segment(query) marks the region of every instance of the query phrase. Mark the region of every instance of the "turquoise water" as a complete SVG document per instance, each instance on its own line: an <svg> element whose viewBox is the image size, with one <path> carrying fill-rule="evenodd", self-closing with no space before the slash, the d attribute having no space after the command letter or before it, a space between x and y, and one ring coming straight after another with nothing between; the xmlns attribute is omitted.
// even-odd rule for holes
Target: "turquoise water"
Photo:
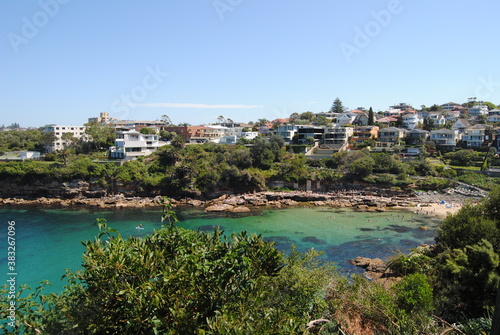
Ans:
<svg viewBox="0 0 500 335"><path fill-rule="evenodd" d="M341 269L348 272L359 272L360 270L349 264L348 260L357 256L386 259L397 251L406 252L422 243L432 243L438 221L408 212L394 211L379 213L366 213L354 212L348 209L338 209L322 207L296 207L296 208L269 210L256 210L250 213L238 214L210 214L198 209L188 208L177 211L180 222L176 225L189 229L212 231L214 226L219 226L228 233L245 230L251 233L260 234L267 240L274 241L279 250L289 251L293 243L301 252L311 248L325 252L326 259L336 262ZM73 271L79 269L84 248L81 241L94 239L99 230L93 224L97 218L105 218L108 222L108 226L115 228L125 236L143 236L161 228L160 218L161 210L157 209L93 211L89 210L62 210L31 208L22 209L0 208L0 269L6 276L8 272L7 243L8 221L15 221L16 261L17 284L27 284L34 288L41 280L48 280L53 284L51 291L60 291L66 283L60 280L66 267ZM139 224L143 224L144 230L134 229ZM420 230L419 226L428 226L430 230Z"/></svg>

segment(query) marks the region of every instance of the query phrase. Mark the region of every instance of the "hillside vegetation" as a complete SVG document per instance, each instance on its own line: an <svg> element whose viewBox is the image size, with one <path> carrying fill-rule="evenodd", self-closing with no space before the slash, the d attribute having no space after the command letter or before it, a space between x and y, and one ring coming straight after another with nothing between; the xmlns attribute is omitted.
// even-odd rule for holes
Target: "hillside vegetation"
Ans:
<svg viewBox="0 0 500 335"><path fill-rule="evenodd" d="M269 141L264 138L258 138L250 145L221 145L213 144L164 146L152 155L127 162L122 165L106 160L99 153L73 155L64 160L48 161L0 162L0 179L25 184L59 181L83 180L98 184L110 195L126 189L138 196L164 195L172 197L186 196L199 197L210 197L222 194L241 193L264 190L279 182L283 185L293 186L293 183L303 183L307 180L317 180L326 186L342 182L356 182L387 187L430 189L443 189L454 185L454 180L458 180L488 189L498 180L470 171L458 171L446 167L444 163L432 161L424 156L408 160L391 153L371 153L366 149L355 151L334 153L331 158L312 160L301 154L294 154L292 148L285 146L282 139L278 137L271 137Z"/></svg>

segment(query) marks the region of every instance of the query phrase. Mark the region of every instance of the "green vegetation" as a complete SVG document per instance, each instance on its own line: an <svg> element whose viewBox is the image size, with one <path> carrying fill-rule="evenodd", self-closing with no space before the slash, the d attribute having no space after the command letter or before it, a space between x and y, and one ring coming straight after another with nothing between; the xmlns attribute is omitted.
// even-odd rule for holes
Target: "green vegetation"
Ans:
<svg viewBox="0 0 500 335"><path fill-rule="evenodd" d="M45 133L40 130L35 130L19 131L13 130L11 131L4 131L0 132L0 152L21 151L27 150L28 151L39 151L43 152L45 149L45 145L53 141L53 134Z"/></svg>
<svg viewBox="0 0 500 335"><path fill-rule="evenodd" d="M65 148L54 155L47 155L48 162L27 161L23 162L0 162L0 180L10 180L21 183L37 183L55 181L68 181L78 179L100 184L110 195L121 189L133 189L136 195L151 195L184 196L198 194L242 193L263 190L274 181L297 182L302 183L309 179L330 183L355 181L392 187L408 188L412 183L421 189L442 189L454 186L455 170L447 168L442 163L438 164L434 163L428 158L423 157L404 162L399 155L391 153L372 153L367 149L335 153L331 158L312 160L303 155L290 152L296 149L303 150L303 146L292 146L287 149L282 138L275 136L267 137L259 137L247 145L219 145L211 143L196 145L185 145L184 141L177 136L171 139L171 145L162 147L152 155L127 162L120 166L115 161L107 160L105 152L99 152L99 144L92 142L96 152L86 154L78 153L82 149L80 141L76 141L72 138L67 138ZM457 179L479 186L486 187L491 183L491 179L479 174L468 175L464 174ZM92 149L88 143L87 149Z"/></svg>

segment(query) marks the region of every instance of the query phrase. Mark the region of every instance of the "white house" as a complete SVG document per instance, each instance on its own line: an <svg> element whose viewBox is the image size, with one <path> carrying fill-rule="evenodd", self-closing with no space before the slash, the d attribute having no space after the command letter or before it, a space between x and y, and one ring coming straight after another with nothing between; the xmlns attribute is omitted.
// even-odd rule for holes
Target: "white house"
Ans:
<svg viewBox="0 0 500 335"><path fill-rule="evenodd" d="M412 130L415 129L418 125L423 123L423 118L417 113L408 113L402 116L402 125L404 128Z"/></svg>
<svg viewBox="0 0 500 335"><path fill-rule="evenodd" d="M337 116L336 124L341 125L339 126L346 125L352 125L355 120L358 114L349 112L347 113L343 113Z"/></svg>
<svg viewBox="0 0 500 335"><path fill-rule="evenodd" d="M468 109L468 112L469 116L474 116L487 115L488 113L488 107L485 105L476 105Z"/></svg>
<svg viewBox="0 0 500 335"><path fill-rule="evenodd" d="M127 131L118 131L116 140L115 141L115 146L110 147L110 158L130 160L134 159L140 156L145 156L150 154L166 143L159 141L159 135L153 134L142 134L138 131L131 130Z"/></svg>
<svg viewBox="0 0 500 335"><path fill-rule="evenodd" d="M446 118L444 114L441 112L430 112L428 116L428 119L432 120L434 125L435 126L437 127L444 126L446 122Z"/></svg>
<svg viewBox="0 0 500 335"><path fill-rule="evenodd" d="M42 132L51 133L55 136L55 140L51 143L46 146L46 150L51 153L59 150L63 149L66 144L62 139L62 135L65 133L71 133L74 138L78 139L83 138L87 140L88 136L85 132L86 126L75 126L53 125L46 125Z"/></svg>
<svg viewBox="0 0 500 335"><path fill-rule="evenodd" d="M251 131L247 132L239 131L241 132L236 132L235 134L227 135L220 138L219 143L220 144L232 144L232 145L237 143L239 139L243 138L247 140L252 140L259 136L259 134L260 133Z"/></svg>

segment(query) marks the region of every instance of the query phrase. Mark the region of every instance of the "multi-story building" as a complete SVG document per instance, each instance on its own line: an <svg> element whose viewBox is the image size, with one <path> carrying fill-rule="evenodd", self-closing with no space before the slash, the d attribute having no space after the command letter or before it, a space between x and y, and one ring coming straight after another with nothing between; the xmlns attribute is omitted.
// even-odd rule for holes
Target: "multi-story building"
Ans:
<svg viewBox="0 0 500 335"><path fill-rule="evenodd" d="M116 131L126 130L127 129L131 129L139 131L143 128L149 128L154 130L157 132L164 129L168 130L169 124L163 121L155 120L157 121L134 120L112 120L111 124L114 126Z"/></svg>
<svg viewBox="0 0 500 335"><path fill-rule="evenodd" d="M69 144L64 141L62 137L64 133L69 133L76 139L88 139L89 137L85 132L86 126L75 126L53 125L46 125L42 132L51 133L55 136L54 141L46 146L46 151L50 153L60 150L62 150L65 146Z"/></svg>
<svg viewBox="0 0 500 335"><path fill-rule="evenodd" d="M429 132L425 130L419 129L413 129L406 134L406 144L408 145L417 146L425 144L427 140L429 137Z"/></svg>
<svg viewBox="0 0 500 335"><path fill-rule="evenodd" d="M437 130L432 130L430 134L430 140L434 142L437 149L446 151L450 151L455 149L457 143L461 137L457 130L443 129L439 129Z"/></svg>
<svg viewBox="0 0 500 335"><path fill-rule="evenodd" d="M233 145L237 143L240 139L252 140L259 136L259 134L260 133L251 131L245 132L241 131L236 133L232 135L226 135L222 137L219 141L219 144L229 144Z"/></svg>
<svg viewBox="0 0 500 335"><path fill-rule="evenodd" d="M325 131L325 127L313 126L305 126L298 129L298 142L301 143L305 143L307 138L312 137L315 141L322 142L324 137Z"/></svg>
<svg viewBox="0 0 500 335"><path fill-rule="evenodd" d="M378 138L376 142L376 147L373 149L376 151L380 151L385 150L392 151L394 146L400 144L405 137L406 131L402 129L394 127L387 127L389 128L378 129Z"/></svg>
<svg viewBox="0 0 500 335"><path fill-rule="evenodd" d="M141 134L140 132L133 130L116 132L117 136L115 142L115 146L110 147L110 158L129 160L142 156L148 155L154 152L160 147L167 143L159 141L159 135L153 134Z"/></svg>
<svg viewBox="0 0 500 335"><path fill-rule="evenodd" d="M336 120L336 124L341 125L351 125L356 119L358 115L356 114L358 113L347 112L346 113L342 113L337 116Z"/></svg>
<svg viewBox="0 0 500 335"><path fill-rule="evenodd" d="M368 125L369 119L368 113L359 111L361 112L358 112L356 117L354 121L353 122L354 125L360 126L364 126Z"/></svg>
<svg viewBox="0 0 500 335"><path fill-rule="evenodd" d="M459 119L452 125L451 129L453 130L457 130L458 132L458 134L463 134L467 128L471 127L471 126L470 122L466 119Z"/></svg>
<svg viewBox="0 0 500 335"><path fill-rule="evenodd" d="M101 112L99 117L96 117L88 118L88 122L90 123L92 122L96 122L104 124L109 124L109 123L118 121L118 118L114 118L109 116L109 113L105 112Z"/></svg>
<svg viewBox="0 0 500 335"><path fill-rule="evenodd" d="M462 141L466 143L466 148L479 148L483 146L483 145L490 140L490 136L487 132L487 126L483 124L477 124L473 126L468 128L467 128L462 136Z"/></svg>
<svg viewBox="0 0 500 335"><path fill-rule="evenodd" d="M204 128L203 135L207 140L209 142L219 143L222 137L227 136L236 135L233 133L235 129L231 128L232 129L228 128L222 126L216 125L205 125Z"/></svg>
<svg viewBox="0 0 500 335"><path fill-rule="evenodd" d="M453 102L451 102L441 105L444 111L460 110L465 108L461 105Z"/></svg>
<svg viewBox="0 0 500 335"><path fill-rule="evenodd" d="M446 117L443 112L430 112L428 115L428 119L431 120L432 120L434 127L441 127L445 125L446 123Z"/></svg>
<svg viewBox="0 0 500 335"><path fill-rule="evenodd" d="M394 110L399 109L397 110L404 111L413 110L413 108L410 104L404 103L399 103L392 106L389 106L390 111L391 110Z"/></svg>
<svg viewBox="0 0 500 335"><path fill-rule="evenodd" d="M379 127L377 126L361 126L359 127L354 127L352 136L350 140L351 143L355 145L356 144L360 144L367 140L372 139L377 139Z"/></svg>
<svg viewBox="0 0 500 335"><path fill-rule="evenodd" d="M474 116L476 117L482 115L487 115L488 113L488 106L484 105L476 105L468 109L468 115L470 116Z"/></svg>
<svg viewBox="0 0 500 335"><path fill-rule="evenodd" d="M280 124L273 132L273 134L277 135L283 138L286 143L290 143L292 142L295 135L297 134L298 130L298 126L289 124Z"/></svg>
<svg viewBox="0 0 500 335"><path fill-rule="evenodd" d="M418 125L423 123L423 119L418 113L414 112L406 112L402 117L402 126L407 129L411 129L409 130L415 129Z"/></svg>
<svg viewBox="0 0 500 335"><path fill-rule="evenodd" d="M444 113L446 120L447 121L454 122L460 118L461 112L460 110L451 110L449 111L445 111Z"/></svg>
<svg viewBox="0 0 500 335"><path fill-rule="evenodd" d="M489 123L500 123L500 109L494 109L490 111L489 111L487 119L488 124Z"/></svg>
<svg viewBox="0 0 500 335"><path fill-rule="evenodd" d="M347 127L335 126L333 127L329 127L325 129L323 144L329 145L330 148L338 151L342 151L346 149L349 142L349 138L353 135L354 127Z"/></svg>

